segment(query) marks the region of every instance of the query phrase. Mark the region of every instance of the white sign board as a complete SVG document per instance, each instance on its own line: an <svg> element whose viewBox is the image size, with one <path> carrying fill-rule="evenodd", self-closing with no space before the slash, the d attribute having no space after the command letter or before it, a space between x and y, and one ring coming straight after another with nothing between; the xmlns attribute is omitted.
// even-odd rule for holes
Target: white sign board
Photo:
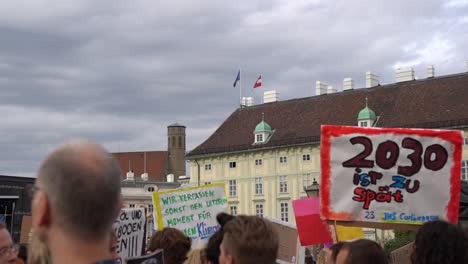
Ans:
<svg viewBox="0 0 468 264"><path fill-rule="evenodd" d="M120 263L125 263L125 260L130 257L136 257L140 256L144 253L145 247L146 223L146 214L144 208L123 208L113 226L114 231L117 237L118 244L117 249L119 255L121 259Z"/></svg>

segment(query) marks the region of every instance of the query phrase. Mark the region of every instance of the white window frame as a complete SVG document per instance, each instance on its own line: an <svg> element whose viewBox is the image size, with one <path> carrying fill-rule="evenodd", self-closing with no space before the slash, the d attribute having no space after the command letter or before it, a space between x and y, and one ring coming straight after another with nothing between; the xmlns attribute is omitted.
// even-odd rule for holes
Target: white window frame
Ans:
<svg viewBox="0 0 468 264"><path fill-rule="evenodd" d="M464 180L468 180L468 160L462 160L461 167L461 179Z"/></svg>
<svg viewBox="0 0 468 264"><path fill-rule="evenodd" d="M237 195L237 181L235 180L229 180L228 184L229 188L229 196L232 197L238 196Z"/></svg>
<svg viewBox="0 0 468 264"><path fill-rule="evenodd" d="M254 179L255 187L255 194L258 195L263 195L263 179L261 177L257 177Z"/></svg>
<svg viewBox="0 0 468 264"><path fill-rule="evenodd" d="M281 221L285 222L289 222L289 206L288 202L281 202L280 205L280 217Z"/></svg>
<svg viewBox="0 0 468 264"><path fill-rule="evenodd" d="M137 206L134 204L129 204L129 208L135 208Z"/></svg>
<svg viewBox="0 0 468 264"><path fill-rule="evenodd" d="M256 216L261 217L265 216L264 215L264 205L259 203L255 205L256 207Z"/></svg>
<svg viewBox="0 0 468 264"><path fill-rule="evenodd" d="M287 162L287 156L280 156L280 163L286 164Z"/></svg>
<svg viewBox="0 0 468 264"><path fill-rule="evenodd" d="M368 121L360 121L359 124L360 127L368 127Z"/></svg>
<svg viewBox="0 0 468 264"><path fill-rule="evenodd" d="M236 216L237 214L237 205L230 205L230 211L231 215Z"/></svg>
<svg viewBox="0 0 468 264"><path fill-rule="evenodd" d="M211 171L212 167L212 165L210 164L205 164L205 171Z"/></svg>
<svg viewBox="0 0 468 264"><path fill-rule="evenodd" d="M257 143L261 143L264 142L263 135L264 134L256 134L256 141Z"/></svg>
<svg viewBox="0 0 468 264"><path fill-rule="evenodd" d="M303 154L303 161L310 161L311 160L310 155L311 154Z"/></svg>
<svg viewBox="0 0 468 264"><path fill-rule="evenodd" d="M311 173L305 173L304 175L303 173L302 180L303 184L303 188L307 188L308 186L312 185L313 179Z"/></svg>
<svg viewBox="0 0 468 264"><path fill-rule="evenodd" d="M229 168L233 169L237 167L236 161L233 161L229 162Z"/></svg>
<svg viewBox="0 0 468 264"><path fill-rule="evenodd" d="M288 177L285 175L281 176L279 176L279 193L288 193Z"/></svg>
<svg viewBox="0 0 468 264"><path fill-rule="evenodd" d="M256 159L255 162L256 167L257 166L261 166L263 163L262 159Z"/></svg>
<svg viewBox="0 0 468 264"><path fill-rule="evenodd" d="M147 206L148 210L148 212L151 212L152 213L154 209L153 206L153 204L148 204L148 208Z"/></svg>

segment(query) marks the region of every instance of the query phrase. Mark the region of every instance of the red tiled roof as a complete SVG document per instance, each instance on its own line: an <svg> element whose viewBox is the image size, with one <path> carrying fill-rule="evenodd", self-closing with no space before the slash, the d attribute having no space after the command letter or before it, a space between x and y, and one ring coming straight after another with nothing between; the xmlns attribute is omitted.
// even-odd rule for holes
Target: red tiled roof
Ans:
<svg viewBox="0 0 468 264"><path fill-rule="evenodd" d="M318 143L320 139L320 128L321 124L346 125L357 125L357 118L359 111L365 107L365 97L369 100L369 107L380 117L377 127L407 127L430 128L468 127L468 73L458 74L392 84L303 98L264 104L238 109L232 113L210 137L187 155L188 158L195 156L281 146L300 144ZM272 137L267 144L253 146L254 138L253 131L262 118L262 113L265 113L265 120L275 131Z"/></svg>
<svg viewBox="0 0 468 264"><path fill-rule="evenodd" d="M126 174L129 170L129 160L130 162L130 168L134 173L134 177L140 177L144 172L144 166L145 154L146 152L146 171L149 176L149 180L156 181L165 181L165 176L167 168L167 151L149 151L145 152L129 152L112 153L112 154L118 162L121 169L122 175L125 179Z"/></svg>

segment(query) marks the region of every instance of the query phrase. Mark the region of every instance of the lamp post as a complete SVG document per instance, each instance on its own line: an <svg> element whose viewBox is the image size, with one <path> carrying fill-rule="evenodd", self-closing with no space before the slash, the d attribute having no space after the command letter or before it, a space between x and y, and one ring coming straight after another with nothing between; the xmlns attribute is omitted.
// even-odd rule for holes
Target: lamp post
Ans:
<svg viewBox="0 0 468 264"><path fill-rule="evenodd" d="M304 191L305 191L308 197L319 197L320 187L319 183L314 179L312 184L306 187L304 187Z"/></svg>

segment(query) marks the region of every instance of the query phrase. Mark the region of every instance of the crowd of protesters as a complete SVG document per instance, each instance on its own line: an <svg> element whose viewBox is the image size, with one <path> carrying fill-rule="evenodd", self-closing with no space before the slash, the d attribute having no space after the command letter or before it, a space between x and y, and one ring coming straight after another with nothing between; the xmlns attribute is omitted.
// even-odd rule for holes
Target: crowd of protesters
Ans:
<svg viewBox="0 0 468 264"><path fill-rule="evenodd" d="M32 212L32 225L33 233L28 248L14 245L10 234L4 224L0 222L0 264L27 263L36 264L63 263L72 264L77 263L108 264L117 263L117 240L112 230L112 225L122 206L119 166L109 153L95 143L80 140L67 142L50 153L43 162L39 170L33 191ZM216 217L221 228L211 237L203 250L191 250L191 240L180 231L173 228L168 228L155 232L151 238L147 249L148 254L157 250L163 249L165 264L201 263L208 264L273 264L278 262L279 238L271 223L265 219L255 216L233 216L223 213ZM412 264L453 264L468 263L468 236L459 226L443 221L435 221L424 224L418 231L410 259ZM335 243L332 247L323 250L317 263L326 264L388 264L389 259L380 245L373 241L364 238L352 241ZM307 263L314 263L312 256L308 254Z"/></svg>

